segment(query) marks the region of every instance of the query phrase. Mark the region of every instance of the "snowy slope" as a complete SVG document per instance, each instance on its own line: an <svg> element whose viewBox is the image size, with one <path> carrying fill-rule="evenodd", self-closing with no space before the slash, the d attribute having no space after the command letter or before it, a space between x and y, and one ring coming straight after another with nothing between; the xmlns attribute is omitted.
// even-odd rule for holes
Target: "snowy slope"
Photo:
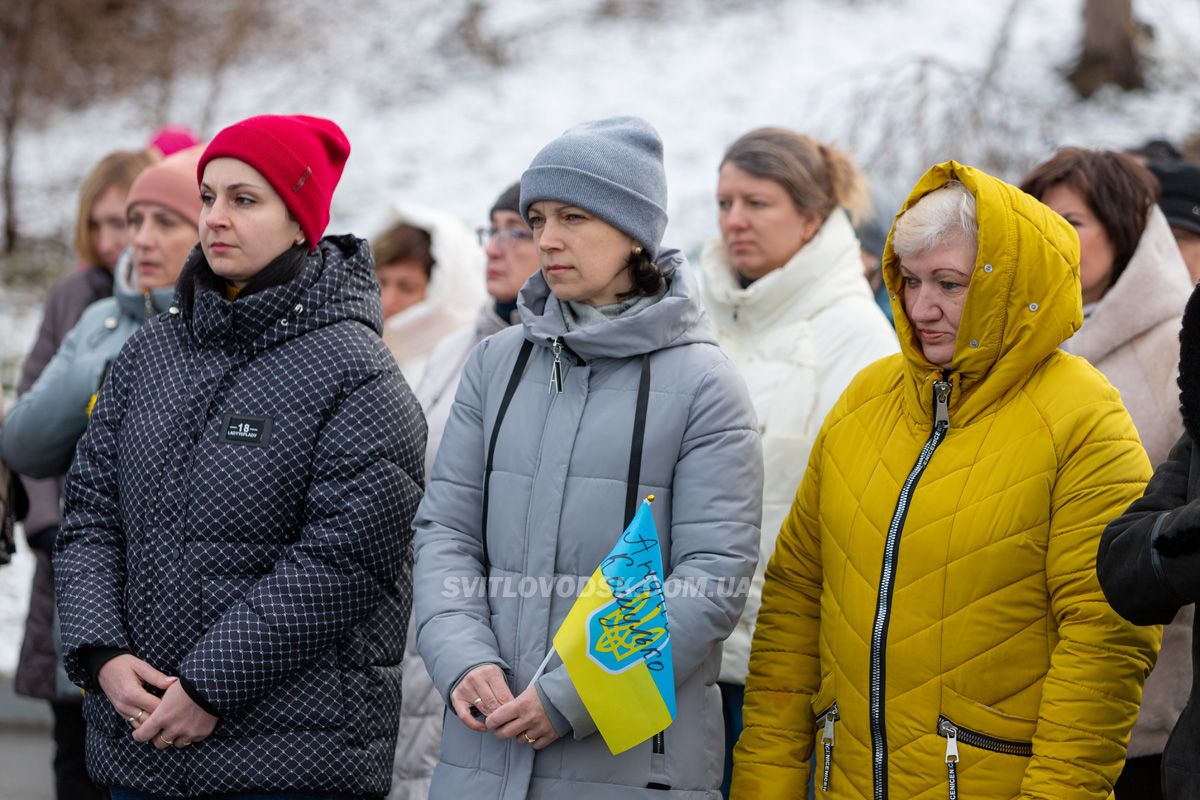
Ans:
<svg viewBox="0 0 1200 800"><path fill-rule="evenodd" d="M607 0L489 0L479 28L509 56L501 70L486 65L446 31L463 15L468 0L267 0L295 27L273 52L250 56L228 70L217 94L215 127L258 113L305 113L332 117L344 127L354 148L334 204L331 230L374 234L388 203L402 198L448 209L471 225L480 224L491 203L545 142L577 121L615 114L639 114L654 122L664 138L670 192L668 244L694 254L715 228L714 178L722 151L737 135L760 125L783 125L842 143L860 159L888 202L896 202L929 163L952 157L993 169L1012 180L1062 143L1120 147L1154 136L1180 136L1200 128L1200 6L1192 0L1135 0L1135 13L1157 31L1151 46L1153 91L1129 94L1107 93L1085 103L1075 100L1060 78L1078 46L1081 0L1022 0L993 79L982 92L978 81L991 62L1009 2L974 0L690 0L653 2L662 12L614 18L599 13ZM79 176L106 150L141 146L154 122L132 100L56 117L43 131L25 132L17 166L23 226L31 235L69 230ZM27 569L0 569L0 671L13 661ZM10 302L0 308L0 352L24 352L37 317L27 302ZM211 82L200 75L183 78L175 94L170 121L197 126Z"/></svg>
<svg viewBox="0 0 1200 800"><path fill-rule="evenodd" d="M466 0L354 0L330 5L316 0L272 0L283 16L322 34L280 47L287 55L247 60L228 71L217 105L216 128L257 112L301 112L332 117L346 129L354 150L334 204L332 229L371 234L389 200L402 197L445 208L476 224L501 189L516 177L541 145L576 121L626 112L648 117L664 136L671 197L668 242L694 253L714 226L713 186L720 154L736 136L757 125L781 124L849 144L891 198L901 196L928 163L951 157L987 165L996 151L1025 169L1060 143L1121 146L1153 135L1179 135L1200 127L1199 68L1200 6L1190 0L1138 0L1137 14L1155 27L1156 93L1110 96L1079 104L1064 86L1058 70L1072 59L1079 36L1079 0L1023 0L992 90L978 98L973 81L988 65L1008 3L973 0L784 0L663 2L662 18L598 18L602 0L562 0L549 6L536 0L491 0L480 27L508 51L513 63L498 71L465 54L460 42L442 36L467 5ZM148 125L132 102L62 117L43 132L27 135L17 171L26 206L47 212L24 216L31 231L63 228L70 218L69 188L100 150L140 144ZM196 124L209 81L198 77L182 82L172 110L173 121ZM921 81L919 59L930 59Z"/></svg>

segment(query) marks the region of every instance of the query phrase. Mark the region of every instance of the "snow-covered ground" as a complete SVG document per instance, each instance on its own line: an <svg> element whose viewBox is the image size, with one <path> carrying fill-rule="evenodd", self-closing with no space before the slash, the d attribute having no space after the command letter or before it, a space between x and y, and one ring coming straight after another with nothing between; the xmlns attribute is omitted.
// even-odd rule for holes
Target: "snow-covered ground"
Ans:
<svg viewBox="0 0 1200 800"><path fill-rule="evenodd" d="M33 555L25 545L23 538L19 536L18 550L10 564L0 569L0 674L11 675L15 669L29 600L29 587L33 576L34 562Z"/></svg>
<svg viewBox="0 0 1200 800"><path fill-rule="evenodd" d="M256 113L304 113L331 117L343 126L354 148L333 206L331 230L373 235L389 203L400 199L444 208L477 225L498 193L518 176L540 146L575 122L615 114L638 114L650 120L663 136L670 193L668 243L694 255L715 228L714 178L723 149L754 126L783 125L837 142L852 152L876 183L884 204L896 203L927 165L950 157L987 167L1012 180L1063 143L1121 148L1156 136L1179 137L1200 129L1200 7L1192 0L1134 0L1136 16L1153 27L1149 91L1131 93L1104 92L1087 102L1077 101L1061 77L1079 47L1081 0L1019 0L1004 47L997 49L1011 3L976 0L659 0L655 2L600 0L488 0L477 27L507 59L504 67L487 65L450 32L470 0L267 0L297 31L228 69L216 94L214 128ZM147 104L131 100L55 116L43 130L23 132L16 171L23 228L30 234L67 236L79 178L104 151L141 146L154 123L143 111ZM24 351L37 316L30 303L0 299L0 354ZM173 96L170 121L197 126L212 83L205 75L183 76ZM0 669L10 662L19 603L0 603ZM0 569L0 600L7 600L28 570ZM601 10L613 6L643 10L614 16Z"/></svg>

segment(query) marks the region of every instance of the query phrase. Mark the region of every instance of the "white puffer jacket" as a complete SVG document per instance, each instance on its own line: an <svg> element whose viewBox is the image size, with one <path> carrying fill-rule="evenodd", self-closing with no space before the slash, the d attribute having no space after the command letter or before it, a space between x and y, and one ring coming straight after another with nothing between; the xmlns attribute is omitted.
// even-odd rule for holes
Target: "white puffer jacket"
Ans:
<svg viewBox="0 0 1200 800"><path fill-rule="evenodd" d="M471 232L456 218L446 213L410 204L400 204L392 209L387 222L388 226L402 222L426 231L431 236L434 265L425 299L385 320L383 338L410 386L418 386L431 352L444 337L474 323L477 311L486 299L484 274L485 256Z"/></svg>
<svg viewBox="0 0 1200 800"><path fill-rule="evenodd" d="M839 209L831 214L816 235L783 266L742 289L720 238L710 241L702 254L703 298L721 345L739 369L746 382L757 413L763 445L765 475L760 556L747 604L739 623L725 643L720 681L741 684L745 683L752 636L760 604L764 571L774 550L777 534L794 498L808 461L809 451L823 419L852 378L864 366L899 349L895 334L874 302L863 272L859 244L847 215Z"/></svg>

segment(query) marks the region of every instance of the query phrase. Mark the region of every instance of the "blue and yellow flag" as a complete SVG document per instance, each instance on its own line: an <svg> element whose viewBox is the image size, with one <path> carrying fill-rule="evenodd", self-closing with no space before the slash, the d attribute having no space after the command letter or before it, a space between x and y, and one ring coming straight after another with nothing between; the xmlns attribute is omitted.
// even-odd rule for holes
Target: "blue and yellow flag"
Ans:
<svg viewBox="0 0 1200 800"><path fill-rule="evenodd" d="M613 755L642 743L670 725L676 713L673 665L664 592L662 555L650 505L651 496L642 505L607 558L596 569L555 636L554 645L574 685Z"/></svg>

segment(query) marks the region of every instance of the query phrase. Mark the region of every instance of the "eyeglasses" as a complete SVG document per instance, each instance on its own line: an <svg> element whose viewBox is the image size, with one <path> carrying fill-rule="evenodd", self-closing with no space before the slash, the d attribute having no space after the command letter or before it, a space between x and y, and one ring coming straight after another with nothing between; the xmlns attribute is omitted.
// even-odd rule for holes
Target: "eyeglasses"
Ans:
<svg viewBox="0 0 1200 800"><path fill-rule="evenodd" d="M487 247L494 237L499 237L499 243L501 247L506 249L514 247L522 242L531 241L533 237L530 231L517 228L495 228L481 227L476 229L477 238L481 247Z"/></svg>

